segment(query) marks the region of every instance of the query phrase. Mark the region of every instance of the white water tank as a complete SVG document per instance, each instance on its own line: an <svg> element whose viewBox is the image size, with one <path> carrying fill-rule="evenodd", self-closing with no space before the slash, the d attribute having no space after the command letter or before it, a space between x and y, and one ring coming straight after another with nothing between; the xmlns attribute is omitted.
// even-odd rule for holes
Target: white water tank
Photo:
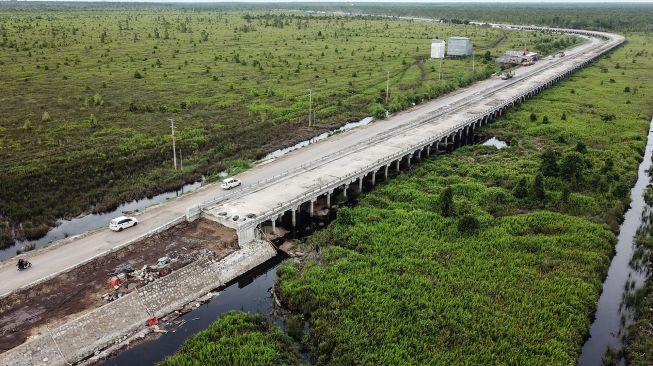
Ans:
<svg viewBox="0 0 653 366"><path fill-rule="evenodd" d="M438 39L434 39L432 40L431 49L431 53L430 58L433 59L441 59L445 57L445 41L443 40Z"/></svg>
<svg viewBox="0 0 653 366"><path fill-rule="evenodd" d="M465 37L449 37L448 42L449 44L447 52L447 56L468 56L472 55L473 50L472 48L472 44L469 38Z"/></svg>

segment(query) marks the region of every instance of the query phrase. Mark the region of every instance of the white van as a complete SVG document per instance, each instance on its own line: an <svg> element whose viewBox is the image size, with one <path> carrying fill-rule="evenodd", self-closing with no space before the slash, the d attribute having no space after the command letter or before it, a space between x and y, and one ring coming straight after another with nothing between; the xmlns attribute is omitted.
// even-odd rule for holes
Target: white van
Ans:
<svg viewBox="0 0 653 366"><path fill-rule="evenodd" d="M237 179L233 178L227 178L222 181L221 188L227 190L241 185L241 181Z"/></svg>
<svg viewBox="0 0 653 366"><path fill-rule="evenodd" d="M134 226L136 226L138 223L137 219L133 217L121 216L111 220L109 224L109 228L114 231L121 231L124 229Z"/></svg>

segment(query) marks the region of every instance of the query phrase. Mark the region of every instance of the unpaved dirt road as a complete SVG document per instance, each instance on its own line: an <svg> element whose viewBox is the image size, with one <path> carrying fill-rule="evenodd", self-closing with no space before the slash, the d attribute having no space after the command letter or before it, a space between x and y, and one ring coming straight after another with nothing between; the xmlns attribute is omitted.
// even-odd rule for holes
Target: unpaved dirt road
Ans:
<svg viewBox="0 0 653 366"><path fill-rule="evenodd" d="M112 291L108 274L120 264L130 264L136 271L144 265L154 265L160 257L167 256L180 258L162 271L162 276L189 263L200 251L209 250L218 259L238 249L237 239L234 231L212 222L201 219L191 223L183 223L154 236L121 249L109 255L94 260L69 272L42 283L28 290L22 290L0 299L0 354L22 343L30 336L47 332L46 324L52 329L84 313L107 303L101 296ZM127 293L127 283L119 290ZM136 286L143 285L137 281L131 281Z"/></svg>

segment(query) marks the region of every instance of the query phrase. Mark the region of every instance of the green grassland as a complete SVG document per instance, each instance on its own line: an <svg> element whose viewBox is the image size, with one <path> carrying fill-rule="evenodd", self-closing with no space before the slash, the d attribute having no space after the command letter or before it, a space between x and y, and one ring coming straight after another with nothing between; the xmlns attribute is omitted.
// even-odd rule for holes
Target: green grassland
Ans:
<svg viewBox="0 0 653 366"><path fill-rule="evenodd" d="M245 160L256 159L273 150L371 114L382 116L385 110L398 111L486 77L499 69L490 59L508 49L526 48L545 53L574 44L578 39L560 35L512 32L484 27L404 21L381 18L307 14L299 12L233 12L172 8L134 7L82 8L46 5L22 6L8 3L0 7L0 150L0 246L10 244L13 238L34 238L43 234L56 218L109 210L121 202L169 190L205 175L209 176ZM431 38L454 35L470 36L476 48L476 72L472 72L472 59L445 60L443 81L438 79L439 64L428 60ZM183 170L173 170L169 118L173 118L177 127L177 145L184 160ZM308 127L308 88L312 88L316 119L315 126ZM385 104L386 71L390 73L390 100Z"/></svg>
<svg viewBox="0 0 653 366"><path fill-rule="evenodd" d="M508 115L482 130L487 136L496 136L509 142L509 148L500 150L485 146L468 146L426 161L364 196L355 208L341 208L334 223L308 240L307 246L317 248L313 258L301 264L285 262L280 271L280 291L286 305L309 320L312 329L303 337L314 365L575 365L614 249L615 236L644 151L650 117L653 112L653 57L650 34L627 34L628 44L511 111Z"/></svg>
<svg viewBox="0 0 653 366"><path fill-rule="evenodd" d="M158 364L162 366L211 365L274 366L300 365L300 360L298 351L291 338L260 314L248 314L240 312L228 312L218 320L210 324L208 328L189 338L181 347L179 352Z"/></svg>

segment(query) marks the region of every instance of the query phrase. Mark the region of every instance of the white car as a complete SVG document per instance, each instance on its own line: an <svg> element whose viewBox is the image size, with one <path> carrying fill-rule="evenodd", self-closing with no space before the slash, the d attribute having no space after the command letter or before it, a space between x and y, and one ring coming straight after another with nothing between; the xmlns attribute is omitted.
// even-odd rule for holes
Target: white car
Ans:
<svg viewBox="0 0 653 366"><path fill-rule="evenodd" d="M133 217L121 216L116 218L115 218L110 221L109 228L114 231L121 231L124 229L134 226L136 226L138 223L137 219Z"/></svg>
<svg viewBox="0 0 653 366"><path fill-rule="evenodd" d="M222 181L221 188L227 190L241 185L241 181L237 179L233 178L227 178Z"/></svg>

